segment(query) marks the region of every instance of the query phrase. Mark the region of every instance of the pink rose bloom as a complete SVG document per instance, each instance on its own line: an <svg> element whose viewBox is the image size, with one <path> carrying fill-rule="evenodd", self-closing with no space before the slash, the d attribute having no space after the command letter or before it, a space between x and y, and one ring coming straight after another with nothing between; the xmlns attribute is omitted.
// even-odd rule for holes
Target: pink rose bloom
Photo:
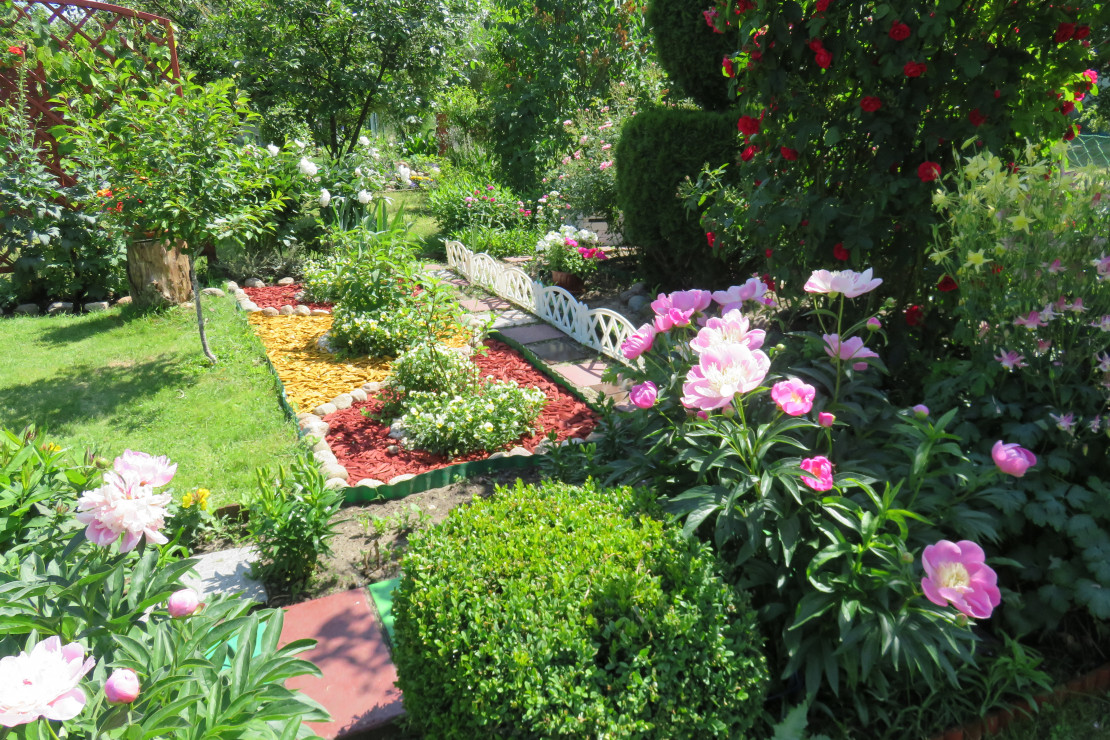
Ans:
<svg viewBox="0 0 1110 740"><path fill-rule="evenodd" d="M672 309L687 311L691 314L701 312L708 308L712 301L712 295L709 291L699 290L690 290L688 291L677 291L668 295L660 293L655 301L650 304L655 314L663 314Z"/></svg>
<svg viewBox="0 0 1110 740"><path fill-rule="evenodd" d="M993 610L1001 601L1000 591L997 587L997 575L985 562L985 553L979 545L966 539L957 543L946 540L926 547L922 557L922 563L927 576L921 580L922 589L929 601L939 606L951 605L964 615L977 619L989 618Z"/></svg>
<svg viewBox="0 0 1110 740"><path fill-rule="evenodd" d="M1036 456L1030 451L1020 446L1016 443L1004 443L1000 440L993 445L991 453L996 466L1004 473L1017 477L1023 477L1027 469L1035 465L1037 461Z"/></svg>
<svg viewBox="0 0 1110 740"><path fill-rule="evenodd" d="M826 491L832 488L833 484L832 469L832 463L825 456L817 456L812 458L804 459L800 465L801 469L818 477L801 476L801 481L815 491Z"/></svg>
<svg viewBox="0 0 1110 740"><path fill-rule="evenodd" d="M827 428L831 427L835 421L835 415L827 412L820 412L818 415L818 422L820 426Z"/></svg>
<svg viewBox="0 0 1110 740"><path fill-rule="evenodd" d="M826 344L825 351L831 357L838 357L842 360L861 360L879 357L876 353L865 347L862 339L858 337L853 337L842 342L837 334L822 336Z"/></svg>
<svg viewBox="0 0 1110 740"><path fill-rule="evenodd" d="M682 404L688 408L710 410L727 406L737 394L749 392L760 385L770 368L770 359L760 350L753 350L743 345L729 343L713 346L701 353L699 363L691 368L684 383Z"/></svg>
<svg viewBox="0 0 1110 740"><path fill-rule="evenodd" d="M772 388L770 395L778 407L786 414L792 416L798 416L807 413L811 410L815 393L814 387L796 379L790 379L776 383Z"/></svg>
<svg viewBox="0 0 1110 740"><path fill-rule="evenodd" d="M171 464L166 456L154 457L146 453L127 449L113 462L113 469L116 473L123 474L128 471L134 473L140 485L145 486L158 487L168 484L175 474L177 469L177 464Z"/></svg>
<svg viewBox="0 0 1110 740"><path fill-rule="evenodd" d="M729 287L726 291L716 291L712 293L712 299L722 306L722 313L726 313L731 310L741 308L744 301L756 301L765 305L772 305L773 299L767 295L767 286L759 277L752 277L742 285Z"/></svg>
<svg viewBox="0 0 1110 740"><path fill-rule="evenodd" d="M0 658L0 727L13 727L33 722L41 717L51 720L67 721L78 715L86 703L86 695L78 686L79 680L96 664L93 658L85 659L85 650L79 643L70 643L62 647L60 637L52 636L36 644L29 653L23 650L19 655Z"/></svg>
<svg viewBox="0 0 1110 740"><path fill-rule="evenodd" d="M861 273L849 270L839 271L818 270L812 273L804 286L805 292L828 294L842 294L848 298L853 298L873 290L883 282L880 278L872 278L872 267Z"/></svg>
<svg viewBox="0 0 1110 740"><path fill-rule="evenodd" d="M635 359L645 352L651 349L656 333L655 328L650 324L642 324L636 332L628 337L622 342L621 347L622 354L628 359Z"/></svg>
<svg viewBox="0 0 1110 740"><path fill-rule="evenodd" d="M138 696L140 692L140 684L137 674L129 669L117 669L110 676L105 684L105 693L109 704L128 704L133 702Z"/></svg>
<svg viewBox="0 0 1110 740"><path fill-rule="evenodd" d="M199 596L195 590L187 588L175 592L167 599L167 608L169 615L173 618L180 618L189 616L196 612L199 606Z"/></svg>
<svg viewBox="0 0 1110 740"><path fill-rule="evenodd" d="M77 522L87 525L86 537L95 544L107 547L122 535L120 552L127 552L135 548L144 535L150 543L165 544L169 540L158 531L164 526L165 509L172 497L168 494L153 495L152 489L139 483L134 472L120 474L110 470L104 477L104 485L92 491L85 492L78 502Z"/></svg>
<svg viewBox="0 0 1110 740"><path fill-rule="evenodd" d="M765 331L758 329L749 329L749 320L738 310L732 310L719 317L710 318L690 343L690 347L699 353L703 352L713 346L725 343L742 344L753 350L761 348L765 337Z"/></svg>
<svg viewBox="0 0 1110 740"><path fill-rule="evenodd" d="M647 381L643 383L635 386L629 391L629 399L635 406L641 409L646 409L651 408L655 404L657 397L657 387L652 381Z"/></svg>

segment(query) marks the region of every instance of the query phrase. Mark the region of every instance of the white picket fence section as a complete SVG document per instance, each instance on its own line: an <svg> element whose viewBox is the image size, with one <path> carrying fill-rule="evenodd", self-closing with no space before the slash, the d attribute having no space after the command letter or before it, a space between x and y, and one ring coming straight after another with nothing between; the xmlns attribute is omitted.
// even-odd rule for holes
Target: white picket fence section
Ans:
<svg viewBox="0 0 1110 740"><path fill-rule="evenodd" d="M623 315L609 309L592 309L587 305L578 301L568 291L556 286L548 286L533 280L521 269L504 263L484 253L474 253L458 241L447 241L446 247L449 266L468 280L523 308L564 332L578 342L616 360L627 363L619 347L636 329Z"/></svg>

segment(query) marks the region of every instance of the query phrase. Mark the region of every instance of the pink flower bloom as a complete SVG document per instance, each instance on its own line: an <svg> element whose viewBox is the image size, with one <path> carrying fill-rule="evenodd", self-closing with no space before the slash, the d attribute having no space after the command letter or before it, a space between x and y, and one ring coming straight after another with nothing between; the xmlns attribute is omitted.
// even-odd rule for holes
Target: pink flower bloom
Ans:
<svg viewBox="0 0 1110 740"><path fill-rule="evenodd" d="M85 492L78 502L77 522L87 525L86 538L98 545L107 547L122 535L120 552L127 552L133 549L144 535L150 543L165 544L169 540L158 531L164 526L165 510L171 499L169 494L154 495L150 487L141 485L133 472L119 473L110 470L104 477L104 485L96 490Z"/></svg>
<svg viewBox="0 0 1110 740"><path fill-rule="evenodd" d="M827 428L831 427L835 421L835 415L827 412L819 412L818 417L818 422L820 426Z"/></svg>
<svg viewBox="0 0 1110 740"><path fill-rule="evenodd" d="M1071 434L1075 426L1076 422L1074 414L1069 412L1069 413L1061 415L1053 414L1049 414L1050 418L1054 421L1058 429L1067 433Z"/></svg>
<svg viewBox="0 0 1110 740"><path fill-rule="evenodd" d="M1012 370L1018 368L1027 367L1027 363L1023 362L1024 356L1014 351L1007 351L1003 349L1002 354L994 358L1002 364L1007 369Z"/></svg>
<svg viewBox="0 0 1110 740"><path fill-rule="evenodd" d="M1042 320L1040 312L1034 310L1029 313L1027 317L1019 317L1012 322L1016 326L1023 326L1031 331L1039 327L1046 326L1046 323Z"/></svg>
<svg viewBox="0 0 1110 740"><path fill-rule="evenodd" d="M744 301L755 301L767 305L772 305L773 299L767 295L767 286L759 277L751 277L743 285L730 287L725 291L716 291L712 293L712 300L722 306L722 313L741 308Z"/></svg>
<svg viewBox="0 0 1110 740"><path fill-rule="evenodd" d="M665 333L675 326L683 327L689 325L693 316L693 312L672 308L661 314L657 314L653 321L653 325L657 333Z"/></svg>
<svg viewBox="0 0 1110 740"><path fill-rule="evenodd" d="M625 339L621 346L621 352L628 359L635 359L645 352L651 349L656 333L656 331L651 324L643 324L636 332Z"/></svg>
<svg viewBox="0 0 1110 740"><path fill-rule="evenodd" d="M790 379L773 384L770 394L777 406L786 414L792 416L798 416L807 413L811 410L815 393L814 387L796 379Z"/></svg>
<svg viewBox="0 0 1110 740"><path fill-rule="evenodd" d="M861 273L849 270L839 271L818 270L813 272L804 286L804 291L812 293L820 293L834 295L840 293L849 298L853 298L873 290L883 282L880 278L872 278L872 267Z"/></svg>
<svg viewBox="0 0 1110 740"><path fill-rule="evenodd" d="M1061 260L1057 258L1050 263L1046 265L1047 271L1051 274L1058 274L1064 272L1065 270L1061 263Z"/></svg>
<svg viewBox="0 0 1110 740"><path fill-rule="evenodd" d="M172 618L180 618L189 616L196 612L200 605L199 596L195 590L187 588L175 592L167 599L167 611Z"/></svg>
<svg viewBox="0 0 1110 740"><path fill-rule="evenodd" d="M1001 599L996 573L985 563L985 554L980 546L968 540L954 543L945 539L925 548L921 559L926 575L921 582L922 589L929 601L939 606L952 605L961 613L971 618L980 619L988 618Z"/></svg>
<svg viewBox="0 0 1110 740"><path fill-rule="evenodd" d="M1004 443L1000 440L993 445L991 454L996 466L1004 473L1017 477L1023 477L1027 469L1035 465L1038 460L1033 453L1015 443Z"/></svg>
<svg viewBox="0 0 1110 740"><path fill-rule="evenodd" d="M137 674L129 669L117 669L110 676L105 684L105 693L109 704L128 704L133 702L138 696L140 692L140 684Z"/></svg>
<svg viewBox="0 0 1110 740"><path fill-rule="evenodd" d="M629 400L637 407L643 409L651 408L655 404L657 397L657 387L652 381L647 381L643 383L635 386L629 391Z"/></svg>
<svg viewBox="0 0 1110 740"><path fill-rule="evenodd" d="M1106 315L1103 315L1100 320L1095 321L1090 324L1091 327L1097 328L1105 332L1110 332L1110 314Z"/></svg>
<svg viewBox="0 0 1110 740"><path fill-rule="evenodd" d="M601 163L600 162L599 168L600 170L604 170L613 165L613 161L605 161Z"/></svg>
<svg viewBox="0 0 1110 740"><path fill-rule="evenodd" d="M928 417L930 412L929 408L923 404L917 404L911 408L914 413L919 419L923 419Z"/></svg>
<svg viewBox="0 0 1110 740"><path fill-rule="evenodd" d="M1096 270L1099 280L1105 280L1110 277L1110 256L1106 255L1103 255L1098 258L1091 261L1091 264L1096 267Z"/></svg>
<svg viewBox="0 0 1110 740"><path fill-rule="evenodd" d="M129 471L134 473L139 484L145 486L158 487L168 484L176 473L177 465L171 464L166 456L154 457L146 453L127 449L113 462L113 470L117 473L122 474Z"/></svg>
<svg viewBox="0 0 1110 740"><path fill-rule="evenodd" d="M727 406L737 394L747 393L760 385L770 368L770 359L760 350L752 350L742 344L719 344L701 353L699 363L691 368L684 383L682 404L688 408L698 408L706 411Z"/></svg>
<svg viewBox="0 0 1110 740"><path fill-rule="evenodd" d="M690 343L690 347L700 354L711 347L726 343L742 344L753 350L761 348L765 337L765 331L758 329L749 329L749 320L738 310L732 310L719 317L710 318Z"/></svg>
<svg viewBox="0 0 1110 740"><path fill-rule="evenodd" d="M688 310L692 313L702 312L712 303L712 295L709 291L699 290L689 290L687 291L677 291L670 294L659 294L656 300L651 302L651 307L656 314L661 314L672 308L683 310Z"/></svg>
<svg viewBox="0 0 1110 740"><path fill-rule="evenodd" d="M800 465L802 470L818 477L812 478L808 476L801 476L801 481L815 491L827 491L833 487L832 464L825 456L817 456L812 458L804 459Z"/></svg>
<svg viewBox="0 0 1110 740"><path fill-rule="evenodd" d="M834 358L838 357L842 360L862 360L878 357L877 353L865 347L862 339L858 337L853 337L842 342L838 334L822 335L826 345L825 350L828 355Z"/></svg>
<svg viewBox="0 0 1110 740"><path fill-rule="evenodd" d="M0 658L0 727L13 727L33 722L41 717L51 720L67 721L78 715L86 703L86 695L78 686L79 680L96 664L93 658L85 659L85 650L79 643L70 643L62 647L60 637L52 636L36 644L30 652L22 651L19 655Z"/></svg>
<svg viewBox="0 0 1110 740"><path fill-rule="evenodd" d="M1100 372L1110 372L1110 353L1105 352L1095 355L1095 359L1098 363L1097 368Z"/></svg>

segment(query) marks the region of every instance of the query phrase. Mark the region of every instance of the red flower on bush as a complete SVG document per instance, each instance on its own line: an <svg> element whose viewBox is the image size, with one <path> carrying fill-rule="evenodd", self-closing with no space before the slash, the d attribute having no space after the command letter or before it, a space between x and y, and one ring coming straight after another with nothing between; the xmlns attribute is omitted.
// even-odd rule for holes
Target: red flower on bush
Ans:
<svg viewBox="0 0 1110 740"><path fill-rule="evenodd" d="M923 324L923 311L920 305L912 305L907 308L904 315L907 326L914 327L919 326Z"/></svg>
<svg viewBox="0 0 1110 740"><path fill-rule="evenodd" d="M795 150L784 146L780 148L781 155L784 159L788 161L793 161L797 160L798 156L798 152Z"/></svg>
<svg viewBox="0 0 1110 740"><path fill-rule="evenodd" d="M9 46L8 51L13 54L19 56L24 56L24 52L22 48L17 46Z"/></svg>
<svg viewBox="0 0 1110 740"><path fill-rule="evenodd" d="M1072 141L1076 136L1080 128L1078 124L1069 127L1063 137L1065 141Z"/></svg>
<svg viewBox="0 0 1110 740"><path fill-rule="evenodd" d="M958 284L952 276L945 274L938 283L937 287L940 292L950 292L955 290L958 288Z"/></svg>
<svg viewBox="0 0 1110 740"><path fill-rule="evenodd" d="M706 235L709 248L714 248L716 239L714 232L707 232Z"/></svg>
<svg viewBox="0 0 1110 740"><path fill-rule="evenodd" d="M1074 111L1075 107L1074 103L1071 101L1063 101L1060 106L1060 111L1063 115L1067 115Z"/></svg>
<svg viewBox="0 0 1110 740"><path fill-rule="evenodd" d="M775 283L769 273L764 273L761 277L762 282L766 285L768 291L774 292L776 288Z"/></svg>
<svg viewBox="0 0 1110 740"><path fill-rule="evenodd" d="M968 118L973 126L978 127L985 123L987 119L979 110L977 107L969 113Z"/></svg>
<svg viewBox="0 0 1110 740"><path fill-rule="evenodd" d="M826 70L832 63L832 54L823 48L817 51L815 55L815 60L818 66Z"/></svg>
<svg viewBox="0 0 1110 740"><path fill-rule="evenodd" d="M1077 27L1074 34L1073 38L1080 40L1084 39L1088 37L1090 33L1090 27L1086 25L1082 25Z"/></svg>
<svg viewBox="0 0 1110 740"><path fill-rule="evenodd" d="M909 26L899 21L895 20L892 25L889 31L890 38L897 41L902 41L907 39L911 34L911 30Z"/></svg>
<svg viewBox="0 0 1110 740"><path fill-rule="evenodd" d="M737 130L745 136L745 140L759 132L760 124L758 120L750 116L744 115L739 118L737 125Z"/></svg>
<svg viewBox="0 0 1110 740"><path fill-rule="evenodd" d="M833 248L833 257L840 261L846 261L849 259L850 255L849 251L843 247L842 242L837 242Z"/></svg>
<svg viewBox="0 0 1110 740"><path fill-rule="evenodd" d="M828 8L831 0L817 0L815 7L816 12L825 12Z"/></svg>
<svg viewBox="0 0 1110 740"><path fill-rule="evenodd" d="M765 256L768 260L772 257L773 253L773 249L769 248L765 250Z"/></svg>
<svg viewBox="0 0 1110 740"><path fill-rule="evenodd" d="M1054 39L1056 43L1064 43L1076 35L1076 24L1072 23L1060 23L1055 33Z"/></svg>
<svg viewBox="0 0 1110 740"><path fill-rule="evenodd" d="M873 96L864 96L860 101L860 107L867 112L874 112L878 110L882 107L882 102L880 98Z"/></svg>
<svg viewBox="0 0 1110 740"><path fill-rule="evenodd" d="M935 162L927 161L918 166L917 173L922 182L931 182L937 179L941 174L941 166Z"/></svg>
<svg viewBox="0 0 1110 740"><path fill-rule="evenodd" d="M910 61L904 65L903 69L905 76L913 78L919 77L924 74L927 68L927 64L923 62Z"/></svg>
<svg viewBox="0 0 1110 740"><path fill-rule="evenodd" d="M816 52L824 48L823 43L820 39L816 38L809 41L807 45L811 51Z"/></svg>
<svg viewBox="0 0 1110 740"><path fill-rule="evenodd" d="M722 65L725 76L731 78L735 76L735 71L732 58L725 55L722 60Z"/></svg>
<svg viewBox="0 0 1110 740"><path fill-rule="evenodd" d="M744 149L741 154L741 161L747 162L751 160L754 156L757 151L757 146L751 145Z"/></svg>

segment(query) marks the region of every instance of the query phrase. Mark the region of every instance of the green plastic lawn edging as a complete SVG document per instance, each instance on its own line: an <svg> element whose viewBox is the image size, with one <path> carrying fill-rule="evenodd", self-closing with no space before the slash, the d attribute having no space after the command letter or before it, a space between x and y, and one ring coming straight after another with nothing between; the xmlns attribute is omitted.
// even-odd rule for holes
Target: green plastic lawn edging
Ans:
<svg viewBox="0 0 1110 740"><path fill-rule="evenodd" d="M392 650L394 643L394 626L393 599L394 593L400 582L400 577L371 584L367 588L373 601L388 638L389 646Z"/></svg>
<svg viewBox="0 0 1110 740"><path fill-rule="evenodd" d="M285 413L287 418L291 420L295 419L297 413L288 401L283 384L276 370L265 351L264 346L264 357L266 365L274 379L277 387L277 392L279 404ZM231 299L235 304L237 310L241 313L246 313L235 299L232 296ZM306 434L298 426L298 438L303 438Z"/></svg>

